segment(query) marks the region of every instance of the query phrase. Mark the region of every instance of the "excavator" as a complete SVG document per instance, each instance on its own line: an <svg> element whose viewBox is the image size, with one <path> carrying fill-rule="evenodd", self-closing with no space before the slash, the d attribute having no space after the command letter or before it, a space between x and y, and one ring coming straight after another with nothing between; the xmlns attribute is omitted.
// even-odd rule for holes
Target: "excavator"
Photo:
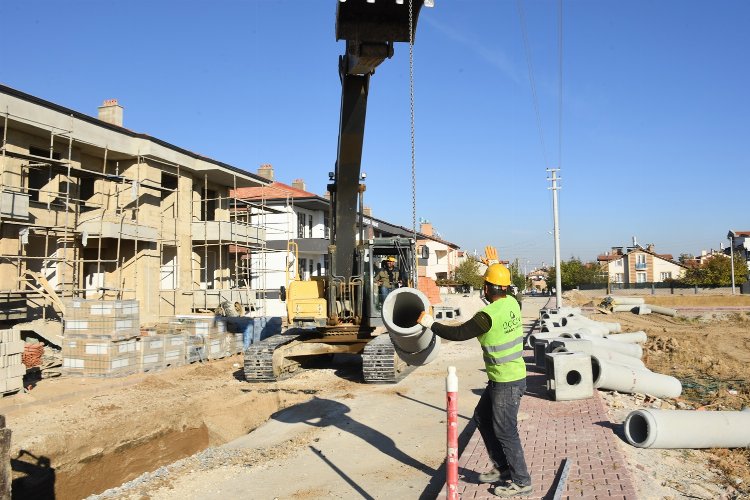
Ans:
<svg viewBox="0 0 750 500"><path fill-rule="evenodd" d="M286 288L287 330L251 345L244 354L244 373L247 381L271 381L286 378L298 372L310 357L343 353L362 355L362 375L366 382L395 383L408 373L409 367L397 355L380 317L380 303L375 277L380 263L389 257L396 258L402 286L417 287L417 265L414 239L406 237L365 238L364 231L362 198L365 188L361 174L361 162L369 84L377 66L394 55L394 42L413 42L419 14L423 6L433 7L433 0L338 0L336 16L336 39L346 41L345 53L339 57L339 72L342 88L337 158L334 172L329 173L331 234L328 251L330 267L326 276L308 280L292 279ZM292 244L291 254L297 251Z"/></svg>

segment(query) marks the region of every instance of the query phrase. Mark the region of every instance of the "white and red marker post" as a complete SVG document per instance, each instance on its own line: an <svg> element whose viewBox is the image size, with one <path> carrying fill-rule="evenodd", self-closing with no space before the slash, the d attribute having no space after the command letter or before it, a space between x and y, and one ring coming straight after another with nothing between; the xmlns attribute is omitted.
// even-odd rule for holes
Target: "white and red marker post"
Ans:
<svg viewBox="0 0 750 500"><path fill-rule="evenodd" d="M447 422L447 446L446 469L446 494L447 500L458 500L458 433L457 414L458 378L456 374L456 368L449 365L446 380L446 400Z"/></svg>

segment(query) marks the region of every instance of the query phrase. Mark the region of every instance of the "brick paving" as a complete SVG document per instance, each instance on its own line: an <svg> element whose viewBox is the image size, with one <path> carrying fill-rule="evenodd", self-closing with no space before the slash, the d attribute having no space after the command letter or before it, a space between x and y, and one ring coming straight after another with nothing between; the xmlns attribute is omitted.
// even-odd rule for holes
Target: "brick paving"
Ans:
<svg viewBox="0 0 750 500"><path fill-rule="evenodd" d="M553 498L558 487L563 460L567 458L570 464L561 498L608 499L632 499L637 498L631 475L624 458L618 448L617 437L613 430L614 425L609 421L604 403L596 390L593 398L575 401L550 401L546 394L546 377L543 371L534 365L533 352L529 350L524 352L527 365L527 392L521 400L521 412L528 414L528 418L519 421L519 430L534 488L532 494L524 498ZM485 499L496 498L491 491L495 486L476 482L478 474L490 470L491 464L478 430L475 430L459 459L459 480L458 491L462 499Z"/></svg>

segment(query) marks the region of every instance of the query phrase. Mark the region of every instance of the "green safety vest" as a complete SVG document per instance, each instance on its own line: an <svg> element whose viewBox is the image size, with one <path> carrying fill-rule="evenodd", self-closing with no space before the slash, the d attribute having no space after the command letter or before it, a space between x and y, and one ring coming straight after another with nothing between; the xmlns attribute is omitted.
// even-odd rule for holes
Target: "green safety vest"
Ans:
<svg viewBox="0 0 750 500"><path fill-rule="evenodd" d="M486 306L482 311L489 315L492 321L492 325L489 331L478 337L483 352L486 369L489 379L496 382L511 382L526 378L526 366L523 357L523 329L521 312L518 303L512 296L509 295Z"/></svg>

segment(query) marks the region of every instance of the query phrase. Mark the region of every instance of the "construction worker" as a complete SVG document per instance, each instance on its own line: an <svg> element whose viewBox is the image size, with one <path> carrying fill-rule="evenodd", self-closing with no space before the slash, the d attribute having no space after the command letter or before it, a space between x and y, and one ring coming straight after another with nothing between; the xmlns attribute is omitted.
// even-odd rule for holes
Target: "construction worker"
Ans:
<svg viewBox="0 0 750 500"><path fill-rule="evenodd" d="M378 273L375 279L375 283L380 287L379 289L380 305L384 302L387 295L394 289L400 285L399 271L395 266L396 262L396 258L392 256L388 256L385 260L385 264Z"/></svg>
<svg viewBox="0 0 750 500"><path fill-rule="evenodd" d="M510 271L503 264L491 263L484 275L483 293L489 304L462 325L451 326L436 322L428 312L422 312L418 320L420 324L446 340L461 341L478 338L483 351L486 370L489 380L474 411L474 418L494 467L491 471L478 475L481 483L503 483L496 486L493 491L496 496L507 497L531 494L531 481L517 427L517 418L521 398L526 388L526 366L523 357L523 334L522 319L519 304L508 292L511 284Z"/></svg>

